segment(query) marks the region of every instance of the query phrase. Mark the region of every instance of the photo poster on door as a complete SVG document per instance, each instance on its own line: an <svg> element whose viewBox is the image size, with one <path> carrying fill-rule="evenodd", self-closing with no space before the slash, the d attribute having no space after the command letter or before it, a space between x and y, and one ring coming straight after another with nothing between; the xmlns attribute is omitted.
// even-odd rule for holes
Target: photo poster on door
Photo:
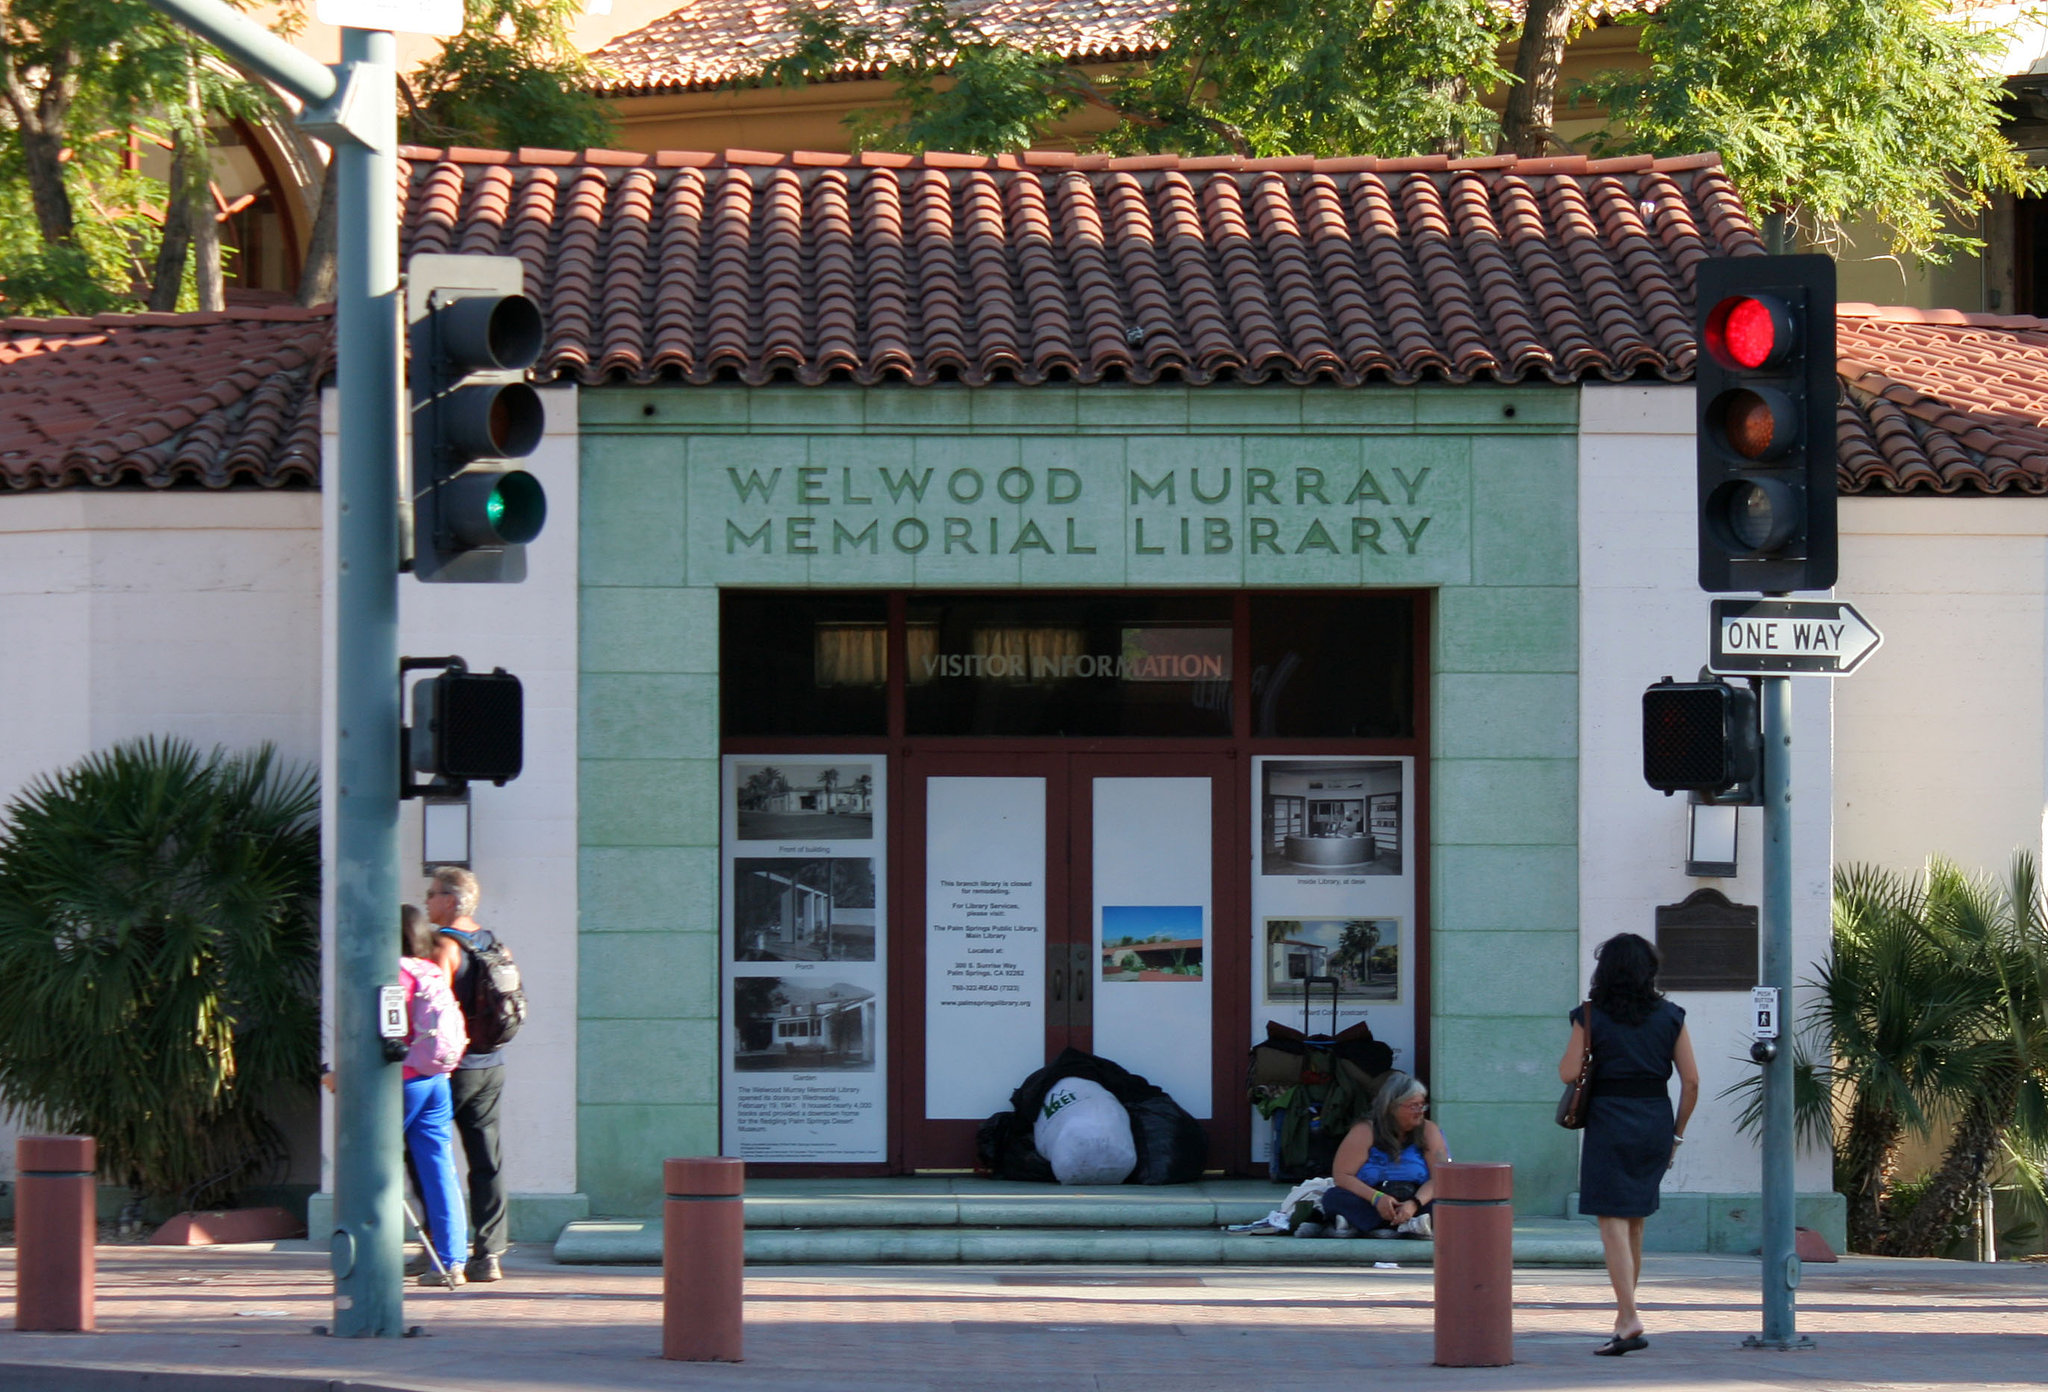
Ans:
<svg viewBox="0 0 2048 1392"><path fill-rule="evenodd" d="M1307 976L1338 977L1337 1030L1366 1019L1377 1039L1391 1046L1396 1069L1413 1068L1415 1036L1414 938L1417 928L1413 757L1390 756L1280 756L1254 757L1251 819L1252 909L1251 1015L1254 1045L1264 1039L1267 1020L1301 1028ZM1317 984L1310 1001L1310 1032L1330 1030L1329 986ZM1253 1117L1254 1160L1270 1154L1270 1126Z"/></svg>
<svg viewBox="0 0 2048 1392"><path fill-rule="evenodd" d="M1161 1086L1196 1119L1212 1117L1213 1034L1207 951L1214 941L1211 780L1205 777L1094 778L1092 866L1096 993L1092 1018L1094 1052Z"/></svg>
<svg viewBox="0 0 2048 1392"><path fill-rule="evenodd" d="M1046 780L1042 777L933 777L926 779L925 1116L930 1119L980 1119L1006 1108L1016 1086L1045 1063L1046 999Z"/></svg>
<svg viewBox="0 0 2048 1392"><path fill-rule="evenodd" d="M727 755L722 762L722 1154L759 1162L875 1162L887 1159L886 1055L887 795L885 758L879 754Z"/></svg>

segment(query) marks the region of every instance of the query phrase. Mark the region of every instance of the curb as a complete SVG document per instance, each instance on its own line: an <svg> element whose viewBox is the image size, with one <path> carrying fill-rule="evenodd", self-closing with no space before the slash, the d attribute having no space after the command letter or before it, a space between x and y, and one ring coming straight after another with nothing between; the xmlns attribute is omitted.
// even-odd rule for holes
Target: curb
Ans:
<svg viewBox="0 0 2048 1392"><path fill-rule="evenodd" d="M107 1365L0 1361L0 1385L33 1389L37 1392L421 1392L418 1386L306 1375L212 1371L194 1372Z"/></svg>

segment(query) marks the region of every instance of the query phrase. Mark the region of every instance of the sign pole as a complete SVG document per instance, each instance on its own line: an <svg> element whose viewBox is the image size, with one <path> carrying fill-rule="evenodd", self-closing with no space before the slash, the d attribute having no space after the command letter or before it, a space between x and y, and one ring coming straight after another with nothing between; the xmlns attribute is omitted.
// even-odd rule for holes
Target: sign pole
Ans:
<svg viewBox="0 0 2048 1392"><path fill-rule="evenodd" d="M1795 1230L1795 1146L1792 1064L1789 1033L1783 1026L1791 998L1793 962L1792 910L1793 884L1791 778L1791 681L1783 675L1759 678L1763 748L1764 830L1762 972L1764 985L1776 991L1779 1040L1762 1064L1764 1097L1762 1140L1762 1335L1744 1340L1747 1347L1775 1349L1812 1348L1812 1341L1797 1335L1794 1292L1801 1281Z"/></svg>
<svg viewBox="0 0 2048 1392"><path fill-rule="evenodd" d="M397 982L398 830L398 595L397 464L401 456L401 326L398 251L395 42L392 32L342 28L342 69L378 138L372 143L341 140L333 149L341 217L337 229L338 461L328 486L336 490L335 825L334 835L337 1073L333 1258L336 1336L397 1338L404 1332L400 1070L385 1060L378 1016L379 989Z"/></svg>
<svg viewBox="0 0 2048 1392"><path fill-rule="evenodd" d="M404 1334L401 1209L402 1100L399 1069L384 1057L379 997L397 982L398 838L398 603L397 469L402 445L395 44L391 31L343 26L341 66L331 71L218 0L150 0L156 8L307 104L298 124L330 143L338 194L336 335L339 445L322 487L336 500L329 584L335 597L334 777L331 858L322 866L334 891L335 1229L329 1239L335 1287L333 1332L343 1337L398 1337Z"/></svg>

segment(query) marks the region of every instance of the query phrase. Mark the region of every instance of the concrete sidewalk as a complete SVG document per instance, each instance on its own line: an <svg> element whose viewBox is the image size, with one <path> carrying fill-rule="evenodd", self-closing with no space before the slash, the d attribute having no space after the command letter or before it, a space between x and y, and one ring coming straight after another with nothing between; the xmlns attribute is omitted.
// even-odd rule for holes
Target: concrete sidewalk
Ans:
<svg viewBox="0 0 2048 1392"><path fill-rule="evenodd" d="M1820 1349L1800 1354L1746 1352L1739 1341L1757 1328L1755 1258L1650 1255L1643 1296L1652 1348L1617 1360L1589 1356L1612 1318L1605 1278L1596 1270L1518 1270L1516 1365L1507 1369L1432 1369L1431 1274L1425 1269L767 1267L747 1271L747 1361L739 1366L670 1364L659 1360L659 1272L554 1265L543 1248L514 1254L503 1283L455 1292L408 1291L407 1315L428 1337L344 1342L309 1333L332 1315L325 1253L297 1243L220 1249L101 1248L98 1335L0 1334L0 1387L12 1392L325 1392L329 1389L512 1392L622 1388L873 1389L1141 1389L1147 1392L1354 1387L1396 1379L1434 1389L1891 1389L2039 1387L2048 1381L2048 1266L1856 1259L1806 1269L1799 1318ZM12 1302L14 1252L0 1252L0 1297Z"/></svg>

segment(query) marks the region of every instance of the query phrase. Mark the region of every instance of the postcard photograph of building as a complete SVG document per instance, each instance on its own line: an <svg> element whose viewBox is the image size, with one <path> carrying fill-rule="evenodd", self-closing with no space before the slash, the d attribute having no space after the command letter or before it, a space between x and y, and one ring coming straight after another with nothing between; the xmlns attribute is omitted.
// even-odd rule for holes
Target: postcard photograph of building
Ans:
<svg viewBox="0 0 2048 1392"><path fill-rule="evenodd" d="M1335 978L1339 999L1393 1002L1399 1000L1400 920L1395 918L1268 918L1264 922L1266 945L1264 970L1265 998L1270 1003L1300 1000L1306 992L1327 1002L1327 986L1309 987L1313 978Z"/></svg>
<svg viewBox="0 0 2048 1392"><path fill-rule="evenodd" d="M734 784L739 840L747 841L868 840L874 838L874 779L872 766L863 762L810 763L738 764Z"/></svg>

